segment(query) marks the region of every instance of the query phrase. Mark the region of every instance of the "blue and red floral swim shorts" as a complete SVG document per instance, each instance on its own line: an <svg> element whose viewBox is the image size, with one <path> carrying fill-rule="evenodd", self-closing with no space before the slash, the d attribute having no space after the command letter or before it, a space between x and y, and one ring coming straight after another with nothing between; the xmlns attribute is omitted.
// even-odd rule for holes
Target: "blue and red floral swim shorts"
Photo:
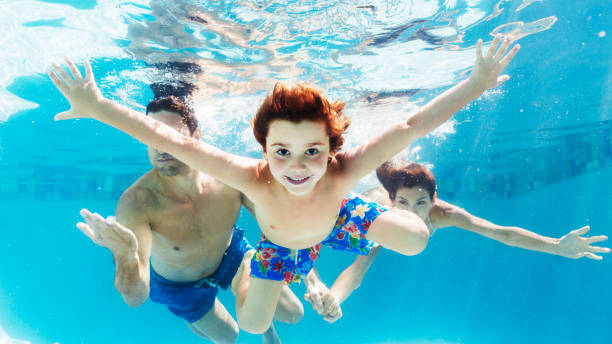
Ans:
<svg viewBox="0 0 612 344"><path fill-rule="evenodd" d="M379 215L388 209L378 204L351 193L341 204L341 209L333 229L329 236L322 242L312 247L298 250L291 249L277 245L266 238L263 234L258 244L256 253L251 261L251 275L263 279L283 281L287 284L300 282L310 271L319 255L321 245L325 245L334 249L367 255L375 244L365 238L371 224Z"/></svg>

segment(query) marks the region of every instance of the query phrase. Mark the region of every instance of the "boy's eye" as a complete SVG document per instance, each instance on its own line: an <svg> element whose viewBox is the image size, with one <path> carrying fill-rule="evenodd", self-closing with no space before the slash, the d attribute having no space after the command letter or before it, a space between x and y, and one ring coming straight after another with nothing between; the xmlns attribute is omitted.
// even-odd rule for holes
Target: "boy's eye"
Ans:
<svg viewBox="0 0 612 344"><path fill-rule="evenodd" d="M425 205L425 201L419 201L418 200L417 205Z"/></svg>
<svg viewBox="0 0 612 344"><path fill-rule="evenodd" d="M400 200L399 203L403 205L407 205L409 203L404 200Z"/></svg>
<svg viewBox="0 0 612 344"><path fill-rule="evenodd" d="M307 154L305 155L315 155L319 153L319 150L315 148L309 148L311 149L307 149L305 153Z"/></svg>
<svg viewBox="0 0 612 344"><path fill-rule="evenodd" d="M283 148L276 150L276 154L282 156L288 156L290 154L289 150Z"/></svg>

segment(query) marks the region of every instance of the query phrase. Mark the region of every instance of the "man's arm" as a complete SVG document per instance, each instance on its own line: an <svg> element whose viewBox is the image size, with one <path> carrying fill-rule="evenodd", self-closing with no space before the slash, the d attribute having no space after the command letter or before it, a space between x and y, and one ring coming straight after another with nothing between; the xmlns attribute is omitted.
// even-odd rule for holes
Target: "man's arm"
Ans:
<svg viewBox="0 0 612 344"><path fill-rule="evenodd" d="M207 174L233 188L243 190L253 185L259 164L259 160L229 154L196 139L183 135L172 128L154 119L111 101L103 97L95 82L90 64L85 60L86 74L84 78L71 60L65 59L72 76L57 64L53 65L54 70L49 72L49 76L58 89L70 103L71 109L55 116L56 120L84 117L91 117L125 132L143 143L152 146L161 151L167 152L186 164Z"/></svg>
<svg viewBox="0 0 612 344"><path fill-rule="evenodd" d="M108 248L113 254L115 266L115 278L114 283L116 288L121 294L125 302L132 307L137 307L146 301L149 293L149 260L151 248L151 230L143 214L134 212L133 199L131 195L124 194L121 198L117 207L117 215L120 221L130 227L120 225L112 215L105 219L100 215L84 209L80 212L86 222L78 222L77 227L95 243L100 246Z"/></svg>
<svg viewBox="0 0 612 344"><path fill-rule="evenodd" d="M438 199L432 213L432 220L436 227L448 227L453 226L468 230L508 245L541 252L572 258L586 257L600 261L602 257L594 253L610 253L610 248L591 246L590 244L608 239L604 236L582 237L589 230L588 226L572 231L560 238L547 237L519 227L498 225L473 215L463 209Z"/></svg>
<svg viewBox="0 0 612 344"><path fill-rule="evenodd" d="M123 227L124 230L132 233L136 239L137 244L136 254L133 252L123 255L114 253L115 263L115 287L122 295L126 303L133 307L139 306L147 300L149 294L150 270L150 261L152 242L152 231L146 214L137 204L136 195L124 193L118 203L116 211L117 221L117 225Z"/></svg>
<svg viewBox="0 0 612 344"><path fill-rule="evenodd" d="M506 51L512 41L506 39L499 49L497 49L502 36L497 35L485 56L482 52L482 40L478 41L476 51L476 63L468 79L460 82L419 109L405 122L391 128L377 137L353 150L346 153L342 157L347 172L351 179L357 180L376 168L399 153L408 146L416 139L425 135L446 121L461 108L475 99L488 89L496 86L509 79L507 75L500 76L501 72L512 59L520 47L516 44L507 55Z"/></svg>

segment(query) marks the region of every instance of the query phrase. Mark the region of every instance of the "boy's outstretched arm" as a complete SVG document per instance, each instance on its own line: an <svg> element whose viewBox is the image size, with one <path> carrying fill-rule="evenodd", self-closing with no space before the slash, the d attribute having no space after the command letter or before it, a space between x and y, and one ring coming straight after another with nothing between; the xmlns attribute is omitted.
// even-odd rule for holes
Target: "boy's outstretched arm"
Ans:
<svg viewBox="0 0 612 344"><path fill-rule="evenodd" d="M590 227L586 226L568 233L560 238L547 237L519 227L507 226L501 226L475 216L464 210L441 200L437 200L438 206L432 218L437 227L448 227L453 226L468 230L508 245L570 258L580 258L585 257L601 261L603 257L595 253L609 253L611 249L604 247L590 246L594 243L607 240L607 236L602 235L589 237L582 236L589 231Z"/></svg>
<svg viewBox="0 0 612 344"><path fill-rule="evenodd" d="M443 123L463 107L478 97L485 91L500 84L509 79L509 75L500 75L503 70L513 58L520 48L517 44L507 53L511 41L506 38L500 47L501 35L497 35L484 56L482 52L482 40L478 41L476 48L476 62L468 79L461 82L444 92L419 109L405 122L391 128L379 136L345 154L344 162L351 177L358 179L370 172L405 149L416 139L425 135Z"/></svg>
<svg viewBox="0 0 612 344"><path fill-rule="evenodd" d="M70 59L66 58L66 62L70 71L70 74L55 62L48 74L56 87L69 102L71 109L56 115L55 119L60 120L84 117L93 118L121 130L147 145L152 146L159 150L170 154L193 168L200 170L234 188L245 191L253 182L259 160L232 155L200 141L182 134L161 122L116 103L103 97L95 82L91 66L88 61L85 61L85 77L83 77L77 67Z"/></svg>

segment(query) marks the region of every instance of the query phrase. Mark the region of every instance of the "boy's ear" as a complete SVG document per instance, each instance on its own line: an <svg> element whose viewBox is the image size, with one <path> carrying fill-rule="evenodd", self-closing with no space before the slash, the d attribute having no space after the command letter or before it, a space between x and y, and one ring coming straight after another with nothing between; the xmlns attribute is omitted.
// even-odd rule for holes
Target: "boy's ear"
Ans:
<svg viewBox="0 0 612 344"><path fill-rule="evenodd" d="M434 202L437 197L437 191L435 191L433 197Z"/></svg>

